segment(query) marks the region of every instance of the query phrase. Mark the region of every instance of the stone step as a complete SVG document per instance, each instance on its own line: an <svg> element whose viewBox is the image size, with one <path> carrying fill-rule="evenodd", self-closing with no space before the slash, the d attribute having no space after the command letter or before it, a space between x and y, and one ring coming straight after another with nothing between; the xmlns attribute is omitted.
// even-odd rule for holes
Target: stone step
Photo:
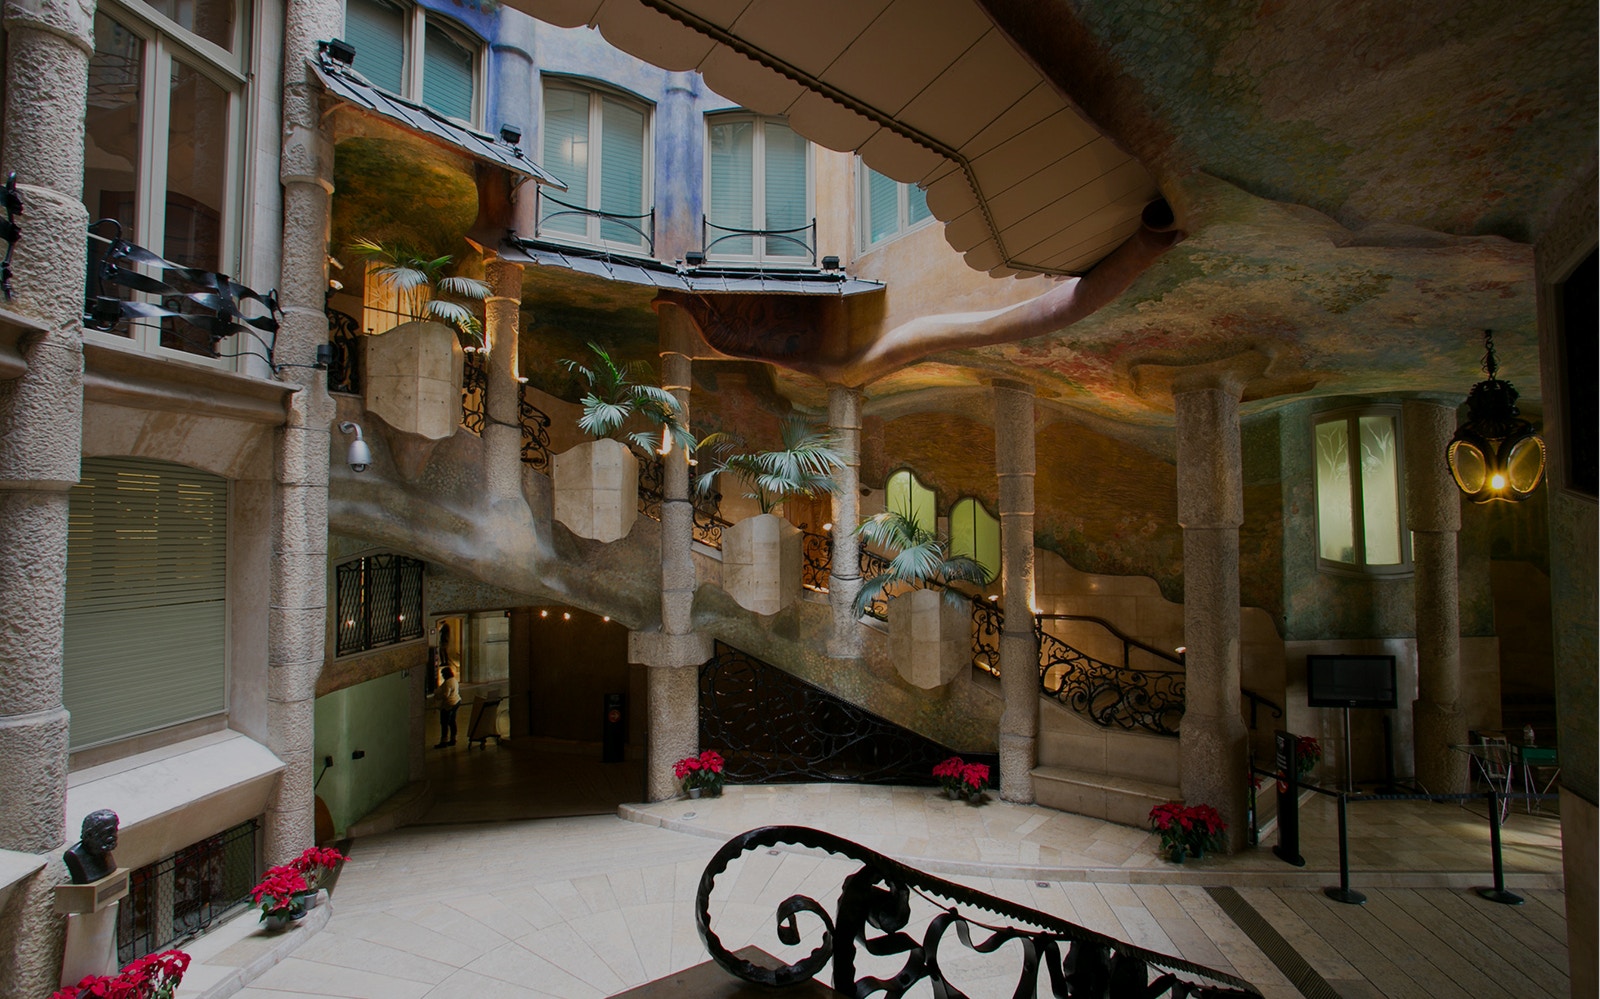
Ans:
<svg viewBox="0 0 1600 999"><path fill-rule="evenodd" d="M1165 802L1181 800L1178 787L1128 777L1116 776L1058 766L1041 766L1032 770L1036 803L1048 807L1136 827L1147 827L1150 809Z"/></svg>

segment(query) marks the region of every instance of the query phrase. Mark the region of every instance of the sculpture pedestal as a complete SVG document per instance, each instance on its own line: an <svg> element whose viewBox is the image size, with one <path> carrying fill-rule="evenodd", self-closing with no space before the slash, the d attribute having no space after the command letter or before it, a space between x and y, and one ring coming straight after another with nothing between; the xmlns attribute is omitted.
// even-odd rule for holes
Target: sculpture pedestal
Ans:
<svg viewBox="0 0 1600 999"><path fill-rule="evenodd" d="M68 915L61 979L62 988L74 985L88 975L115 975L119 969L117 954L117 923L118 901L129 892L128 869L119 868L98 881L82 884L63 884L55 887L55 912Z"/></svg>

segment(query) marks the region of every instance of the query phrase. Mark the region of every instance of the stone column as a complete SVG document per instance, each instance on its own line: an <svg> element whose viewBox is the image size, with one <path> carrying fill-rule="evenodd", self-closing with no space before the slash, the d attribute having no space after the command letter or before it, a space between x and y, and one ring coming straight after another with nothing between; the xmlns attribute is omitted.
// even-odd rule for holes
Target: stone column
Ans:
<svg viewBox="0 0 1600 999"><path fill-rule="evenodd" d="M1005 615L999 642L1000 675L1004 704L999 735L1001 799L1025 804L1035 801L1031 773L1037 761L1037 739L1039 720L1038 643L1034 628L1034 540L1035 404L1032 386L999 380L993 384L996 465L999 487L999 518L1001 526L1001 570Z"/></svg>
<svg viewBox="0 0 1600 999"><path fill-rule="evenodd" d="M1230 853L1244 844L1246 815L1247 732L1239 710L1241 669L1239 579L1239 531L1243 517L1241 452L1239 415L1240 383L1227 375L1197 374L1176 379L1173 390L1176 416L1178 520L1183 528L1186 700L1180 738L1180 788L1186 803L1214 805L1228 824Z"/></svg>
<svg viewBox="0 0 1600 999"><path fill-rule="evenodd" d="M1456 425L1454 408L1415 399L1404 404L1402 414L1405 438L1405 482L1408 526L1413 533L1414 593L1419 690L1412 706L1416 781L1430 793L1462 793L1469 789L1468 757L1449 748L1467 742L1466 720L1461 708L1461 678L1459 628L1458 543L1461 498L1443 457Z"/></svg>
<svg viewBox="0 0 1600 999"><path fill-rule="evenodd" d="M68 492L78 479L82 430L81 312L84 294L87 211L82 203L84 109L87 99L93 4L6 0L4 8L6 93L4 147L0 151L0 178L14 170L25 206L13 260L13 300L1 303L38 328L18 342L28 370L15 380L0 382L0 536L6 539L6 557L0 560L0 600L9 612L0 634L0 848L28 853L56 852L65 840L68 716L63 706L63 648ZM61 919L53 914L51 888L66 876L58 859L43 869L17 884L0 918L0 937L10 958L0 962L0 996L48 995L60 984Z"/></svg>
<svg viewBox="0 0 1600 999"><path fill-rule="evenodd" d="M290 399L287 423L276 433L268 650L267 744L287 766L265 812L264 849L267 864L285 863L314 841L314 760L312 740L315 686L325 655L327 535L327 488L331 445L330 426L335 410L321 372L305 368L285 368L283 378L302 386ZM278 362L306 363L329 337L324 309L332 184L332 146L321 130L320 87L312 81L305 64L316 55L315 41L339 35L344 17L338 0L289 0L285 12L283 138L280 178L284 189L280 303L284 314L274 353Z"/></svg>
<svg viewBox="0 0 1600 999"><path fill-rule="evenodd" d="M520 383L518 375L519 323L523 266L492 257L486 264L486 280L491 290L485 304L485 339L489 348L487 367L485 442L485 476L489 495L496 500L509 500L522 505L522 485L520 405Z"/></svg>
<svg viewBox="0 0 1600 999"><path fill-rule="evenodd" d="M689 496L688 457L678 446L662 458L664 475L661 529L661 623L659 631L629 633L630 661L647 666L647 712L649 728L646 776L648 798L652 801L675 797L680 787L671 770L675 761L698 751L698 668L712 657L711 638L693 630L693 602L697 579L692 559L693 508ZM690 359L696 335L690 317L674 305L658 302L663 387L679 401L683 425L690 426Z"/></svg>
<svg viewBox="0 0 1600 999"><path fill-rule="evenodd" d="M845 467L837 473L838 491L831 497L832 531L832 552L829 581L829 601L832 614L832 632L828 642L828 656L836 658L858 658L862 653L861 627L854 609L854 603L861 588L860 561L861 542L856 532L860 518L860 456L862 392L859 388L830 384L828 391L828 420L846 460Z"/></svg>

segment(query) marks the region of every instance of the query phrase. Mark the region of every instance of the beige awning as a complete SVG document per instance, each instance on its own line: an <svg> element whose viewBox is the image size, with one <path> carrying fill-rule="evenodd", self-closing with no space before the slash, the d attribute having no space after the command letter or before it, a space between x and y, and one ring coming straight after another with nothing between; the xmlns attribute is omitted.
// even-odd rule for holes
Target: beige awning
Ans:
<svg viewBox="0 0 1600 999"><path fill-rule="evenodd" d="M1023 58L974 0L868 0L831 4L762 0L506 0L511 6L558 27L596 26L609 42L632 55L669 70L699 70L712 90L759 113L786 115L796 132L830 149L858 152L868 165L889 177L926 187L931 211L946 224L946 238L974 268L1002 275L1014 272L1077 274L1088 269L1138 229L1141 208L1160 195L1149 172L1096 128Z"/></svg>

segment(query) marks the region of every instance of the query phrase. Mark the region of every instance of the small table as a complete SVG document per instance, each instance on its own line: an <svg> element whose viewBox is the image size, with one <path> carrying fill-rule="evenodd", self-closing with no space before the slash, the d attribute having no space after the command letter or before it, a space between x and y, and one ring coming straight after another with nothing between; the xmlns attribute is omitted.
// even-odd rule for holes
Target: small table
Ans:
<svg viewBox="0 0 1600 999"><path fill-rule="evenodd" d="M1523 792L1530 794L1546 794L1560 776L1559 757L1555 747L1526 745L1507 741L1455 746L1450 747L1471 757L1481 778L1503 796L1512 794L1520 770ZM1549 769L1553 772L1540 788L1535 780L1535 769ZM1542 806L1531 798L1525 800L1525 809L1530 814L1543 812ZM1507 816L1511 801L1503 800L1501 804L1502 822Z"/></svg>

